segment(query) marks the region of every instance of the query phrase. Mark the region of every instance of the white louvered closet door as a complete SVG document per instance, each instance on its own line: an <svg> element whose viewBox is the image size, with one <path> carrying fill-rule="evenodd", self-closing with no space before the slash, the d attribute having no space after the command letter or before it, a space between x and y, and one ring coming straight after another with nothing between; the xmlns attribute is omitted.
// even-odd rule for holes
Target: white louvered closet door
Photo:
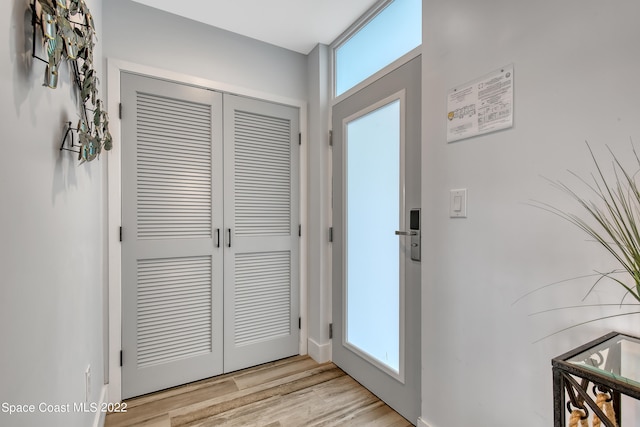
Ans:
<svg viewBox="0 0 640 427"><path fill-rule="evenodd" d="M298 196L299 192L298 173L299 154L298 137L299 130L298 110L295 108L224 94L225 180L224 279L224 342L224 367L227 372L293 355L299 354L299 277Z"/></svg>
<svg viewBox="0 0 640 427"><path fill-rule="evenodd" d="M128 398L223 373L223 314L222 310L223 250L216 231L223 226L222 95L211 91L124 73L121 77L121 99L123 106L122 132L123 232L122 255L122 344L123 352L122 397Z"/></svg>

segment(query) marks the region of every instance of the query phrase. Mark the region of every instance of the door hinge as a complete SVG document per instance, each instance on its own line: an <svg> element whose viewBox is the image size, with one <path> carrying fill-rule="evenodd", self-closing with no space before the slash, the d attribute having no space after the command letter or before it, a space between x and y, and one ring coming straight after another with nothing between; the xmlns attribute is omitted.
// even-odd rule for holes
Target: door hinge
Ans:
<svg viewBox="0 0 640 427"><path fill-rule="evenodd" d="M329 339L332 339L333 337L333 325L331 322L329 325Z"/></svg>
<svg viewBox="0 0 640 427"><path fill-rule="evenodd" d="M301 328L301 318L300 316L298 320L299 320L298 324L300 330Z"/></svg>
<svg viewBox="0 0 640 427"><path fill-rule="evenodd" d="M329 242L333 242L333 227L330 227L329 230Z"/></svg>
<svg viewBox="0 0 640 427"><path fill-rule="evenodd" d="M302 231L301 224L300 224L298 230L298 234L300 238L302 234Z"/></svg>
<svg viewBox="0 0 640 427"><path fill-rule="evenodd" d="M120 354L120 367L124 366L123 365L123 352L121 349Z"/></svg>
<svg viewBox="0 0 640 427"><path fill-rule="evenodd" d="M119 241L122 242L123 240L123 230L121 225L119 228Z"/></svg>
<svg viewBox="0 0 640 427"><path fill-rule="evenodd" d="M122 119L122 103L119 103L119 110L118 115L119 113L119 119Z"/></svg>
<svg viewBox="0 0 640 427"><path fill-rule="evenodd" d="M333 131L331 130L329 130L329 146L333 146Z"/></svg>
<svg viewBox="0 0 640 427"><path fill-rule="evenodd" d="M302 141L302 135L303 134L299 133L299 145L301 145Z"/></svg>

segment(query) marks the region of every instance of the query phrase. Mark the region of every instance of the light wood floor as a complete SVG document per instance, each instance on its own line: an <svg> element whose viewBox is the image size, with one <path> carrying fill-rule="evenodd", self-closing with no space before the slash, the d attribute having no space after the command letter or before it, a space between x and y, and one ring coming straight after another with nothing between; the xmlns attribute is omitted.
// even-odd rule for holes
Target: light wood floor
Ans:
<svg viewBox="0 0 640 427"><path fill-rule="evenodd" d="M278 361L129 400L126 413L107 414L105 427L122 427L126 426L151 427L261 426L268 427L332 426L403 427L413 425L333 364L318 364L307 356L298 356Z"/></svg>

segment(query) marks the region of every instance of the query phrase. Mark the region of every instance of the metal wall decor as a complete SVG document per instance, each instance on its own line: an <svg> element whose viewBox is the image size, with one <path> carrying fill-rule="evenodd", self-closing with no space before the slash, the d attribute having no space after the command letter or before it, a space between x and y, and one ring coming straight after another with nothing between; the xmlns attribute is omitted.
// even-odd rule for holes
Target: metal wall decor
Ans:
<svg viewBox="0 0 640 427"><path fill-rule="evenodd" d="M96 159L103 150L110 150L112 146L112 137L109 131L109 119L102 102L98 97L98 81L93 62L93 50L95 43L95 29L92 16L84 0L34 0L31 5L33 32L33 57L47 64L44 79L44 86L54 89L58 86L58 75L61 64L65 61L69 64L75 84L79 92L79 100L80 118L75 128L68 124L60 149L76 152L81 163ZM36 36L39 28L47 58L39 58L36 53ZM73 136L74 131L78 136L78 144L76 145ZM66 143L71 135L71 144ZM89 109L88 104L94 107Z"/></svg>

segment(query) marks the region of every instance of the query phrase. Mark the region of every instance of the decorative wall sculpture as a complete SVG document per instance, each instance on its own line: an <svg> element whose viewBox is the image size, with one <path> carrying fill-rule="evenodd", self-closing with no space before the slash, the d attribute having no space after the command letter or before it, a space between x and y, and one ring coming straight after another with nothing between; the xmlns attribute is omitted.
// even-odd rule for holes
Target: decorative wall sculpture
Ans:
<svg viewBox="0 0 640 427"><path fill-rule="evenodd" d="M98 96L98 79L94 69L93 52L96 38L93 18L84 0L33 0L32 8L33 38L33 56L47 64L45 72L44 85L55 90L58 84L58 74L61 66L64 62L68 63L79 92L80 119L75 129L69 124L60 149L79 153L78 159L82 162L94 160L101 152L112 148L112 137L109 131L109 119L102 102ZM39 27L47 56L46 60L36 55L36 34ZM72 135L70 147L65 147L68 136ZM78 134L79 141L76 146L73 136L74 132Z"/></svg>

